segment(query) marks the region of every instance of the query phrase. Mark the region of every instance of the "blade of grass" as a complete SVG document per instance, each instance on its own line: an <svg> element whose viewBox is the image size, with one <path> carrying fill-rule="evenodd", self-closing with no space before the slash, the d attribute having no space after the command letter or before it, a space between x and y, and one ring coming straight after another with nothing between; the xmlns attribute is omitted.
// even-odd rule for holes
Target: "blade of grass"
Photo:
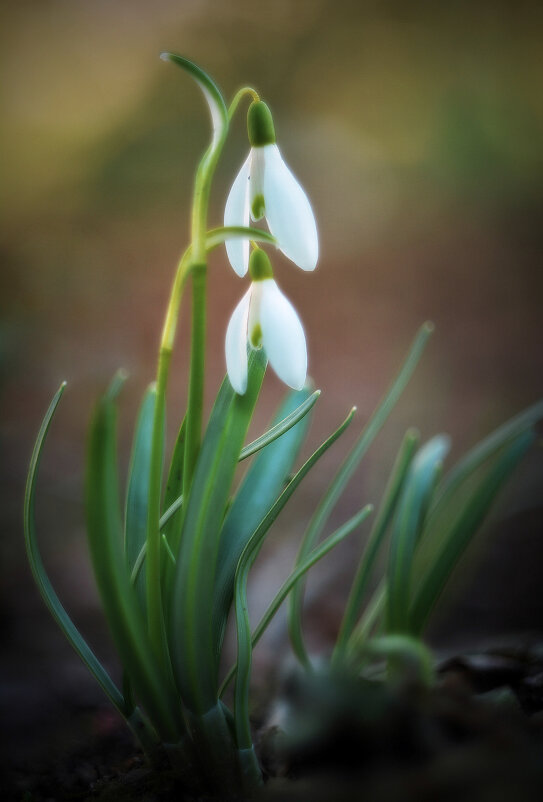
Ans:
<svg viewBox="0 0 543 802"><path fill-rule="evenodd" d="M249 239L254 242L263 242L269 244L276 244L277 240L274 236L265 230L247 226L231 226L227 227L220 227L209 230L206 234L206 249L208 253L230 239L237 239L242 238Z"/></svg>
<svg viewBox="0 0 543 802"><path fill-rule="evenodd" d="M347 662L352 665L356 664L357 656L364 647L372 631L377 627L377 623L381 614L386 607L387 593L387 583L383 578L374 591L369 601L363 614L354 629L347 643L345 653Z"/></svg>
<svg viewBox="0 0 543 802"><path fill-rule="evenodd" d="M340 662L348 641L356 625L378 553L383 543L395 510L419 441L418 433L413 430L408 430L404 438L391 473L386 489L357 571L347 603L332 657L332 664Z"/></svg>
<svg viewBox="0 0 543 802"><path fill-rule="evenodd" d="M317 390L291 413L285 417L278 423L273 426L258 438L250 443L242 449L239 460L242 461L261 450L288 431L310 411L318 399L321 393L321 390Z"/></svg>
<svg viewBox="0 0 543 802"><path fill-rule="evenodd" d="M63 382L51 402L40 427L31 458L25 492L24 507L24 531L26 551L33 576L39 591L52 616L68 641L100 686L107 697L127 723L148 755L158 743L158 738L146 720L130 698L124 696L115 684L73 622L59 599L50 581L44 566L38 546L35 519L35 503L36 483L44 445L55 413L67 383Z"/></svg>
<svg viewBox="0 0 543 802"><path fill-rule="evenodd" d="M430 522L427 537L439 543L439 548L432 562L417 580L417 591L410 610L410 628L413 633L420 635L455 566L469 544L473 536L483 521L499 491L534 441L536 435L531 431L524 431L503 449L448 526L441 531L436 532Z"/></svg>
<svg viewBox="0 0 543 802"><path fill-rule="evenodd" d="M125 552L129 571L133 572L140 553L146 542L147 520L147 511L150 475L151 446L156 389L154 385L150 385L145 392L137 420L128 474L125 513ZM137 573L134 584L142 610L145 611L146 596L145 573L143 569Z"/></svg>
<svg viewBox="0 0 543 802"><path fill-rule="evenodd" d="M271 526L302 480L321 457L346 429L353 417L355 409L353 408L343 423L313 454L298 471L259 525L244 547L237 566L235 584L246 582L246 575L257 556L267 534ZM234 591L234 603L236 615L238 644L238 675L236 685L236 706L235 710L236 732L239 748L247 748L247 743L250 736L246 705L248 691L249 671L251 656L251 639L247 616L246 603L243 598L243 592L239 599Z"/></svg>
<svg viewBox="0 0 543 802"><path fill-rule="evenodd" d="M183 419L176 440L170 463L162 508L163 512L159 522L159 530L166 538L175 553L181 534L183 516L182 503L184 455L186 419ZM164 614L168 615L169 605L167 595L173 574L170 563L166 561L161 561L161 576L163 591L163 604Z"/></svg>
<svg viewBox="0 0 543 802"><path fill-rule="evenodd" d="M99 401L92 419L88 445L86 481L86 508L89 546L95 575L107 620L124 667L130 678L131 684L163 738L170 742L176 741L184 729L177 696L166 672L161 671L150 642L140 610L137 596L131 584L122 544L122 531L119 498L116 453L116 407L114 396L119 387L114 387Z"/></svg>
<svg viewBox="0 0 543 802"><path fill-rule="evenodd" d="M441 471L442 462L450 447L450 440L447 436L439 435L427 442L416 455L410 468L392 527L387 576L388 591L387 600L387 634L408 634L409 609L413 558L416 544L424 523L424 513L428 506L428 500L436 485L436 473Z"/></svg>
<svg viewBox="0 0 543 802"><path fill-rule="evenodd" d="M131 712L125 705L123 696L77 629L60 601L53 588L44 567L37 543L35 520L35 500L36 482L44 444L52 421L66 385L64 381L53 398L41 425L31 458L26 487L24 509L24 527L26 551L33 576L42 597L50 612L71 645L100 685L112 703L124 717Z"/></svg>
<svg viewBox="0 0 543 802"><path fill-rule="evenodd" d="M266 366L265 357L261 351L252 351L250 355L248 387L243 397L235 393L226 377L223 383L212 411L197 462L183 518L183 527L179 544L170 544L176 560L173 579L168 626L170 652L177 683L186 704L196 714L203 715L214 706L216 699L216 671L213 641L213 607L215 578L219 548L219 536L234 474L260 389Z"/></svg>
<svg viewBox="0 0 543 802"><path fill-rule="evenodd" d="M286 479L291 471L307 432L310 418L306 416L272 443L261 450L253 461L242 482L225 517L221 530L217 574L214 589L214 643L217 662L219 660L225 627L232 603L235 574L239 558L247 542L263 518L270 509L284 488ZM288 393L274 417L274 423L282 421L311 398L310 391L307 387L300 391Z"/></svg>
<svg viewBox="0 0 543 802"><path fill-rule="evenodd" d="M439 547L439 542L425 535L431 528L440 527L440 520L449 518L458 506L462 504L470 481L485 462L495 457L501 449L524 431L536 425L543 417L543 401L540 401L514 417L499 427L469 451L453 468L444 479L434 499L429 512L427 524L423 533L416 557L417 570L419 574L435 559L435 549Z"/></svg>
<svg viewBox="0 0 543 802"><path fill-rule="evenodd" d="M273 619L288 594L299 579L312 567L348 536L354 532L372 512L372 505L368 504L348 521L322 542L296 570L292 572L282 585L265 612L251 636L251 649L253 649ZM237 662L229 670L220 688L219 695L222 696L227 687L236 674L237 670Z"/></svg>
<svg viewBox="0 0 543 802"><path fill-rule="evenodd" d="M425 323L418 332L405 361L397 376L365 427L359 439L341 466L317 508L304 535L297 559L300 564L312 549L347 484L367 450L382 427L399 398L412 375L433 329L432 323ZM289 635L294 653L305 668L310 668L310 662L304 642L302 627L302 613L305 583L299 582L290 596L288 614Z"/></svg>

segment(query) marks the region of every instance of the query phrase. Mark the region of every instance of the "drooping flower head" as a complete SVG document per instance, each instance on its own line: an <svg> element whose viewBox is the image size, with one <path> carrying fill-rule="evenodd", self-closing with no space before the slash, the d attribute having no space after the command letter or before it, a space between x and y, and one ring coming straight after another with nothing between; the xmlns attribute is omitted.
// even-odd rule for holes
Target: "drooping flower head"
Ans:
<svg viewBox="0 0 543 802"><path fill-rule="evenodd" d="M271 366L280 379L296 391L302 389L307 376L307 353L304 329L293 306L279 289L273 277L273 271L267 254L262 249L255 249L250 255L249 268L252 284L233 312L226 331L225 348L227 370L230 382L237 393L243 395L246 391L248 366L247 345L255 349L263 347Z"/></svg>
<svg viewBox="0 0 543 802"><path fill-rule="evenodd" d="M302 269L310 271L315 268L318 257L318 235L312 208L304 191L283 160L276 142L273 120L268 106L263 101L254 101L249 108L247 121L248 133L251 149L232 186L226 203L224 219L225 226L248 226L250 218L256 222L265 216L270 231L277 240L278 247L284 254ZM245 240L230 240L226 244L229 261L238 275L243 276L247 273L249 261L249 242Z"/></svg>

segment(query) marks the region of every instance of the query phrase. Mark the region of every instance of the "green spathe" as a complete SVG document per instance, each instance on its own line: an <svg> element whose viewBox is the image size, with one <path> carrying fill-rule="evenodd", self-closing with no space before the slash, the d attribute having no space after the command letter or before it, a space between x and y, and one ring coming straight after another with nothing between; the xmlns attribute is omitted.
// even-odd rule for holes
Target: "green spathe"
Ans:
<svg viewBox="0 0 543 802"><path fill-rule="evenodd" d="M249 263L249 272L252 282L262 281L268 279L273 279L273 271L269 257L263 249L257 248L251 252Z"/></svg>
<svg viewBox="0 0 543 802"><path fill-rule="evenodd" d="M248 111L247 122L248 135L250 143L252 147L261 147L270 144L275 144L276 140L274 125L270 110L266 103L262 101L256 101L251 104Z"/></svg>

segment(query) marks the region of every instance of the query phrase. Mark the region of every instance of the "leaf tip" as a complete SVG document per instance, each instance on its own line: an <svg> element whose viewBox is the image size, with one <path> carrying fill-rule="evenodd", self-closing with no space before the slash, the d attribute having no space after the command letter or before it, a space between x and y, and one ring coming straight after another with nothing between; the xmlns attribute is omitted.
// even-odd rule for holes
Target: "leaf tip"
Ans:
<svg viewBox="0 0 543 802"><path fill-rule="evenodd" d="M422 329L427 335L429 335L433 333L435 329L435 325L432 321L428 320L423 324Z"/></svg>
<svg viewBox="0 0 543 802"><path fill-rule="evenodd" d="M171 60L171 53L167 51L163 51L165 52L160 53L160 58L161 60L166 62L170 60Z"/></svg>

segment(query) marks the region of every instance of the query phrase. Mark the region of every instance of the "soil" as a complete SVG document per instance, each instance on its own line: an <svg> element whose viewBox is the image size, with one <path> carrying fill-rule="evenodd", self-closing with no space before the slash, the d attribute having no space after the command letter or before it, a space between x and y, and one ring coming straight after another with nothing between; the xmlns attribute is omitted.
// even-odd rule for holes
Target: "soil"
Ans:
<svg viewBox="0 0 543 802"><path fill-rule="evenodd" d="M456 657L438 665L438 682L428 691L408 679L394 688L371 680L337 679L319 673L309 677L293 673L283 681L281 691L256 729L257 748L266 776L265 787L254 797L269 802L296 800L370 800L374 802L435 802L482 802L491 801L538 802L543 798L543 649L500 649ZM105 709L81 712L72 724L87 732L86 740L73 744L59 757L58 745L45 742L40 756L29 767L21 757L11 766L1 799L22 802L144 802L203 802L231 797L200 794L190 791L170 769L152 770L135 748L127 729Z"/></svg>

